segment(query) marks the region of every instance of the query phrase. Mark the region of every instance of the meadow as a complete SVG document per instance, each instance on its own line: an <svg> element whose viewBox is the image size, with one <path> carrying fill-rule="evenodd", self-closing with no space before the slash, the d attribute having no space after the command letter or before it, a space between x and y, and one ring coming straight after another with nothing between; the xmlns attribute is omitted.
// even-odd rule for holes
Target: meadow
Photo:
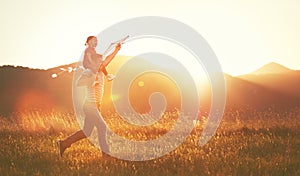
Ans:
<svg viewBox="0 0 300 176"><path fill-rule="evenodd" d="M206 121L206 117L201 117L192 132L181 146L163 157L147 161L129 161L112 158L103 158L99 149L86 139L77 143L67 150L61 159L57 154L56 141L76 131L79 127L74 114L70 112L61 112L57 111L45 112L40 110L18 113L14 113L9 117L0 117L0 138L1 142L0 155L0 175L125 175L195 175L300 175L300 108L279 111L275 109L255 110L246 108L238 110L226 110L224 117L214 137L203 147L198 146L198 142ZM153 138L153 134L158 135L164 131L169 124L170 127L174 124L172 114L165 114L166 120L150 128L146 132L139 128L131 131L130 126L124 126L112 118L114 114L106 115L109 126L124 136L130 138Z"/></svg>

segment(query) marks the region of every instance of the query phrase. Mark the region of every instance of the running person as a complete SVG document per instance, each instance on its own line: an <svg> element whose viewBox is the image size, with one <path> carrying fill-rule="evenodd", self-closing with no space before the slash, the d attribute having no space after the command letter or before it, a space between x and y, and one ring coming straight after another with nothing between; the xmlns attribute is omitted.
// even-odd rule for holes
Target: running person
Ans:
<svg viewBox="0 0 300 176"><path fill-rule="evenodd" d="M83 128L66 138L62 140L57 141L59 155L62 156L65 150L68 148L74 143L91 135L93 128L95 127L97 128L99 145L100 145L102 152L102 156L106 156L110 154L109 146L106 139L107 135L107 127L105 122L100 112L101 102L103 96L104 88L104 76L101 70L97 75L94 83L85 85L87 92L87 94L83 109L85 116ZM120 49L122 44L118 43L114 51L108 56L106 58L101 64L105 68L112 60ZM93 67L94 71L96 70L97 66Z"/></svg>

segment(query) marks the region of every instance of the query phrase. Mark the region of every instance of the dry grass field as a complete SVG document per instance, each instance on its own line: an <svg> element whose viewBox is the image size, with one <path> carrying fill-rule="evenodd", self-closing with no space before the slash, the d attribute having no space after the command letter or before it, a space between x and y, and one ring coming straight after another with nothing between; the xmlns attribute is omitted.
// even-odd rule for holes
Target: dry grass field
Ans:
<svg viewBox="0 0 300 176"><path fill-rule="evenodd" d="M55 111L51 112L34 111L19 113L15 113L9 117L0 117L0 138L1 142L0 155L0 175L125 175L194 175L300 175L300 107L286 111L278 112L272 109L260 111L242 109L238 111L227 110L221 123L214 137L203 147L198 146L198 142L205 123L205 116L200 120L182 145L167 155L153 160L145 161L127 161L114 158L103 158L99 149L86 139L77 143L67 150L62 158L57 156L56 140L67 136L79 128L77 121L73 113ZM109 126L124 136L132 139L141 136L145 139L149 136L158 135L159 131L163 132L166 126L174 124L171 119L167 124L156 125L147 129L147 133L138 129L130 132L130 127L121 127L120 123L106 116ZM165 114L167 118L173 114Z"/></svg>

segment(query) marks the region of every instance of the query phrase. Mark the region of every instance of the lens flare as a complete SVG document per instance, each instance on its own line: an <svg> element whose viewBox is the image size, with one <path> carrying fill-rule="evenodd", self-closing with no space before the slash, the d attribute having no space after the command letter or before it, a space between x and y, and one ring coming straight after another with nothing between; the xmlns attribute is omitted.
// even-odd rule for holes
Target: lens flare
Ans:
<svg viewBox="0 0 300 176"><path fill-rule="evenodd" d="M144 87L144 82L143 81L139 81L138 84L139 87Z"/></svg>

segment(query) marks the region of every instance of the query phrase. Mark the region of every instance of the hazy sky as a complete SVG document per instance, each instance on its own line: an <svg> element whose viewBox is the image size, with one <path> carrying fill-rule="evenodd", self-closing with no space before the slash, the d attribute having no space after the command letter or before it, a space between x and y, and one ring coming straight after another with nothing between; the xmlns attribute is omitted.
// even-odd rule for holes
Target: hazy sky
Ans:
<svg viewBox="0 0 300 176"><path fill-rule="evenodd" d="M180 1L146 0L109 0L105 1L97 0L43 0L0 0L0 19L1 23L0 42L0 65L18 65L36 68L48 68L77 61L83 50L86 37L90 35L96 35L109 26L126 19L141 16L162 16L176 19L194 28L204 37L214 50L225 72L234 75L250 72L267 63L274 61L293 69L300 69L300 19L300 1L296 0L245 1L209 0L211 1L189 0Z"/></svg>

